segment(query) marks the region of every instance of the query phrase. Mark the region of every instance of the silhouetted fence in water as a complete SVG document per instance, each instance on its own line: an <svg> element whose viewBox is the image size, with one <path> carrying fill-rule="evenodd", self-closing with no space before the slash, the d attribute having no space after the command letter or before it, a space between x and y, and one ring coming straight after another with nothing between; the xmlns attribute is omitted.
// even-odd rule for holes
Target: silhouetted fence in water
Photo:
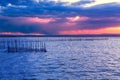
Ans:
<svg viewBox="0 0 120 80"><path fill-rule="evenodd" d="M0 40L0 51L5 51L9 53L12 52L46 52L47 50L46 51L46 46L44 42L37 40L25 40L11 39L6 40L2 39L4 40Z"/></svg>

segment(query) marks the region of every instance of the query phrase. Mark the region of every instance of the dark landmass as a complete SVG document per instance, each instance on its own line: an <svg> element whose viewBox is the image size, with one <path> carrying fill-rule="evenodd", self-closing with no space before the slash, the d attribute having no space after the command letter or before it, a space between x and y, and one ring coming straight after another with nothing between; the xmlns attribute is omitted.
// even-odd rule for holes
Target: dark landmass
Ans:
<svg viewBox="0 0 120 80"><path fill-rule="evenodd" d="M85 34L83 35L0 35L0 37L120 37L120 34Z"/></svg>

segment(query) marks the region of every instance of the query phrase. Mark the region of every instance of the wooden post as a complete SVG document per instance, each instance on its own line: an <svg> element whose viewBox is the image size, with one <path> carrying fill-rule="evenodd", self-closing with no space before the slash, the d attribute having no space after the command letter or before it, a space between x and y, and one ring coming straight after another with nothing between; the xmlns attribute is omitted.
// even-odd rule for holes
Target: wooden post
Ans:
<svg viewBox="0 0 120 80"><path fill-rule="evenodd" d="M32 52L33 46L33 41L31 41L30 45L30 49Z"/></svg>
<svg viewBox="0 0 120 80"><path fill-rule="evenodd" d="M7 46L6 44L7 50L8 53L9 51L9 41L7 41Z"/></svg>
<svg viewBox="0 0 120 80"><path fill-rule="evenodd" d="M35 50L35 40L34 43L34 49L32 50Z"/></svg>
<svg viewBox="0 0 120 80"><path fill-rule="evenodd" d="M38 40L38 49L40 52L40 47L39 49L40 45L40 42Z"/></svg>
<svg viewBox="0 0 120 80"><path fill-rule="evenodd" d="M41 40L40 43L40 50L41 52L42 45Z"/></svg>
<svg viewBox="0 0 120 80"><path fill-rule="evenodd" d="M24 51L25 47L25 41L23 39L22 43L23 41L23 48L22 48Z"/></svg>
<svg viewBox="0 0 120 80"><path fill-rule="evenodd" d="M30 47L31 52L32 50L32 42L31 40Z"/></svg>
<svg viewBox="0 0 120 80"><path fill-rule="evenodd" d="M7 51L9 54L10 50L10 41L8 39L7 44Z"/></svg>
<svg viewBox="0 0 120 80"><path fill-rule="evenodd" d="M20 51L20 40L18 40L18 51Z"/></svg>
<svg viewBox="0 0 120 80"><path fill-rule="evenodd" d="M17 40L14 41L15 47L15 52L18 52L18 49Z"/></svg>
<svg viewBox="0 0 120 80"><path fill-rule="evenodd" d="M5 49L5 41L3 39L3 49Z"/></svg>
<svg viewBox="0 0 120 80"><path fill-rule="evenodd" d="M37 47L38 44L36 39L36 48L35 49L37 53L37 50L38 52Z"/></svg>
<svg viewBox="0 0 120 80"><path fill-rule="evenodd" d="M44 52L47 52L45 42L43 43L44 45Z"/></svg>
<svg viewBox="0 0 120 80"><path fill-rule="evenodd" d="M36 39L35 42L35 47L34 51L36 52Z"/></svg>
<svg viewBox="0 0 120 80"><path fill-rule="evenodd" d="M25 46L26 48L25 48L27 52L27 44L28 41L26 39Z"/></svg>
<svg viewBox="0 0 120 80"><path fill-rule="evenodd" d="M41 51L41 41L39 41L39 51Z"/></svg>
<svg viewBox="0 0 120 80"><path fill-rule="evenodd" d="M37 40L37 49L39 52L39 40Z"/></svg>

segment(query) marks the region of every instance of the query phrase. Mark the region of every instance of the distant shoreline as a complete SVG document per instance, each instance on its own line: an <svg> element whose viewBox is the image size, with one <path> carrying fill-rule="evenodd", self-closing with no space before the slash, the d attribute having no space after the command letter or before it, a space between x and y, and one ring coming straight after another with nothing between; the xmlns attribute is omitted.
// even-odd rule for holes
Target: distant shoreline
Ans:
<svg viewBox="0 0 120 80"><path fill-rule="evenodd" d="M0 35L0 37L120 37L120 34L91 34L93 35L89 34L87 35Z"/></svg>

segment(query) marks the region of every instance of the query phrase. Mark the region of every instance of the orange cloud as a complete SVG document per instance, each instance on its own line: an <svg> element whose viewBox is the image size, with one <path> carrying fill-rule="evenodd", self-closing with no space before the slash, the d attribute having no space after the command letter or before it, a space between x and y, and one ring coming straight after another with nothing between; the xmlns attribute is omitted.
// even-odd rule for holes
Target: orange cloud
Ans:
<svg viewBox="0 0 120 80"><path fill-rule="evenodd" d="M7 35L23 35L23 33L19 32L0 32L0 34Z"/></svg>
<svg viewBox="0 0 120 80"><path fill-rule="evenodd" d="M111 27L109 28L100 29L94 30L72 30L60 31L59 34L66 34L71 35L71 34L75 35L82 34L120 34L120 27Z"/></svg>
<svg viewBox="0 0 120 80"><path fill-rule="evenodd" d="M52 22L56 20L52 18L41 18L37 17L31 18L33 17L29 18L26 18L26 20L27 22L38 23L46 24Z"/></svg>
<svg viewBox="0 0 120 80"><path fill-rule="evenodd" d="M68 17L65 19L68 21L60 25L65 26L70 26L68 27L72 26L70 27L75 26L76 26L77 22L79 21L80 22L88 20L90 18L83 16L77 16L73 17Z"/></svg>
<svg viewBox="0 0 120 80"><path fill-rule="evenodd" d="M18 17L14 18L7 18L14 22L16 22L16 24L20 23L21 24L25 23L30 24L36 23L45 24L52 22L53 22L57 19L51 18L46 18L32 17Z"/></svg>
<svg viewBox="0 0 120 80"><path fill-rule="evenodd" d="M80 16L76 16L74 17L67 17L66 19L70 22L83 21L90 19L88 17Z"/></svg>

